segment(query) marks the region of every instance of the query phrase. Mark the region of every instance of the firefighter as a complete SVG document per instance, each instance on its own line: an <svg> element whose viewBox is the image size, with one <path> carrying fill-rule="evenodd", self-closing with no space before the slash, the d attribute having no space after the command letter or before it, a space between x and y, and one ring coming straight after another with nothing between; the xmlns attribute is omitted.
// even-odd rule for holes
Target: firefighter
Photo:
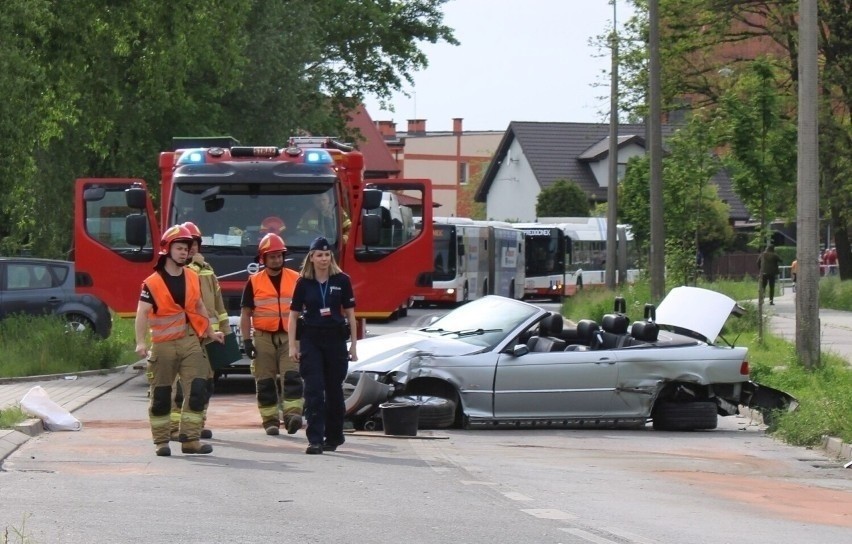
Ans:
<svg viewBox="0 0 852 544"><path fill-rule="evenodd" d="M228 318L217 277L211 265L206 262L200 251L202 239L202 234L199 228L192 222L186 222L182 225L187 228L192 236L193 242L189 251L189 261L186 267L198 274L201 288L201 297L205 307L214 331L221 331L226 335L229 329ZM178 378L175 384L175 392L171 415L171 440L182 440L178 433L183 396L183 388ZM214 386L214 373L212 367L209 367L207 379L207 397L204 409L204 425L200 434L201 439L212 439L212 431L206 427L207 411ZM213 340L205 339L201 345L205 345Z"/></svg>
<svg viewBox="0 0 852 544"><path fill-rule="evenodd" d="M180 423L180 433L186 435L186 441L181 444L181 451L186 454L206 454L212 452L212 446L199 441L203 420L203 411L206 398L206 380L209 365L199 339L210 338L224 343L223 333L213 331L201 298L201 288L197 273L185 269L192 237L188 229L177 224L165 231L160 242L160 256L152 274L144 280L136 314L135 329L137 355L147 357L151 384L149 407L149 417L156 456L170 456L170 410L172 399L172 387L178 375L190 392L183 400ZM153 346L149 349L146 337L150 326Z"/></svg>
<svg viewBox="0 0 852 544"><path fill-rule="evenodd" d="M240 325L246 355L253 360L252 367L256 385L256 397L263 427L267 435L278 435L281 422L289 434L295 434L302 426L303 386L297 363L290 357L288 332L289 328L289 308L298 273L284 266L286 249L283 239L275 233L269 233L261 240L255 261L264 265L264 269L249 278L242 295ZM279 407L279 378L282 383ZM279 408L283 417L279 419Z"/></svg>

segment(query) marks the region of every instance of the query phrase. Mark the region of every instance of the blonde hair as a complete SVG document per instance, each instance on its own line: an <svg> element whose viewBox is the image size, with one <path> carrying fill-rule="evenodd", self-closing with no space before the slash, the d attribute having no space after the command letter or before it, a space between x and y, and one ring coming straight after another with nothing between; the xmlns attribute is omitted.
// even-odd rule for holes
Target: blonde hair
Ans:
<svg viewBox="0 0 852 544"><path fill-rule="evenodd" d="M310 250L307 254L302 264L300 272L300 276L309 279L315 279L315 274L314 265L310 258L315 252L321 250ZM329 276L337 275L343 272L337 263L333 252L329 252L331 257L329 271Z"/></svg>

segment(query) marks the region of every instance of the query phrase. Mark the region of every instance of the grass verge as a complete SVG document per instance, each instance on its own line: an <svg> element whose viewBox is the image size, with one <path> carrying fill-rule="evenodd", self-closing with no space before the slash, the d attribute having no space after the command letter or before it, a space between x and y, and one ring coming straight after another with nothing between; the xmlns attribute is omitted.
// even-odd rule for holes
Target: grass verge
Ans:
<svg viewBox="0 0 852 544"><path fill-rule="evenodd" d="M15 405L6 408L0 409L0 429L10 429L29 418L29 416L21 409L19 405Z"/></svg>
<svg viewBox="0 0 852 544"><path fill-rule="evenodd" d="M138 359L134 352L135 344L132 320L114 319L112 334L106 339L101 339L88 332L78 333L67 332L64 320L55 316L35 316L17 315L0 320L0 345L4 346L0 359L0 377L19 377L77 372L112 368L133 362Z"/></svg>

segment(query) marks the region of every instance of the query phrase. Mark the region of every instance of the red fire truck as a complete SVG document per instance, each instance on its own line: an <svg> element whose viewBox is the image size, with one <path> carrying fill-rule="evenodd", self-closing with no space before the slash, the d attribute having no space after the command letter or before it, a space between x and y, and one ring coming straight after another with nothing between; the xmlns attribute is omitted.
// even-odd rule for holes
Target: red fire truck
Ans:
<svg viewBox="0 0 852 544"><path fill-rule="evenodd" d="M215 138L174 138L173 151L162 152L159 158L160 184L159 189L160 209L158 217L147 184L141 179L77 179L75 191L75 266L85 285L78 290L96 295L121 316L134 316L142 282L156 262L162 228L190 220L203 232L203 254L217 272L229 315L238 315L241 294L249 275L259 270L254 260L259 240L268 232L280 233L288 247L287 266L299 270L310 244L319 235L325 236L333 246L340 266L351 276L357 300L357 317L389 319L406 307L414 292L432 284L432 196L430 180L363 179L364 155L329 138L292 138L286 148L241 146L231 137ZM402 193L420 199L425 228L408 227L398 218L412 215L390 207L388 195Z"/></svg>

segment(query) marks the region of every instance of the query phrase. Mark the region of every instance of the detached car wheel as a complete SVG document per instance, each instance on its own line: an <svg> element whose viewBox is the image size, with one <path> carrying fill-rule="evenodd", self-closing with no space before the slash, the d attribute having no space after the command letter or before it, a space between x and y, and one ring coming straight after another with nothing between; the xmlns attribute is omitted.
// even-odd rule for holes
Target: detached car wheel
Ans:
<svg viewBox="0 0 852 544"><path fill-rule="evenodd" d="M455 420L457 403L453 400L437 396L415 395L394 397L390 402L409 403L417 404L419 406L418 425L418 429L438 429L451 427Z"/></svg>
<svg viewBox="0 0 852 544"><path fill-rule="evenodd" d="M711 430L716 428L718 423L717 408L715 402L702 401L681 403L669 402L662 402L655 409L653 415L653 429L663 431L680 431Z"/></svg>

